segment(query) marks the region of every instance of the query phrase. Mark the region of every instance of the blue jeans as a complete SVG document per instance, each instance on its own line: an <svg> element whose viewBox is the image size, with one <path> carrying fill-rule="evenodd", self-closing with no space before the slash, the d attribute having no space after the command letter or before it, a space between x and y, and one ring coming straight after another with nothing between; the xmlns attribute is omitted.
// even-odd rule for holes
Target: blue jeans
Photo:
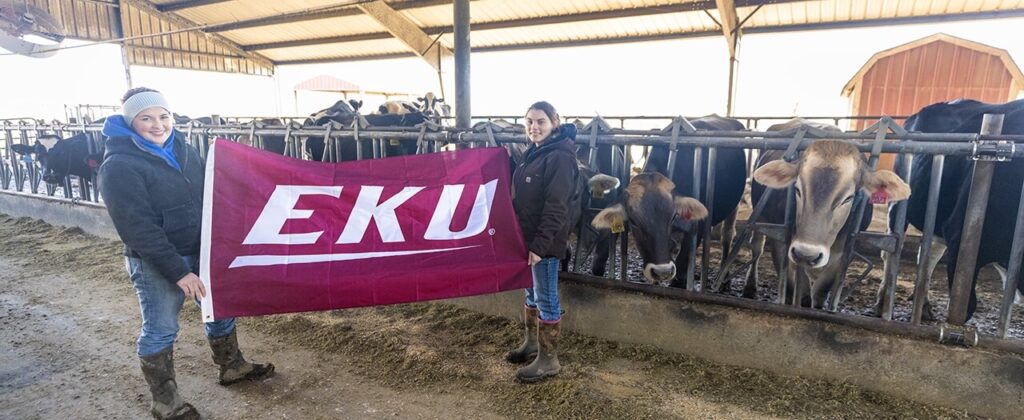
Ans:
<svg viewBox="0 0 1024 420"><path fill-rule="evenodd" d="M539 308L540 314L540 320L552 322L560 320L561 314L558 293L558 274L560 267L560 259L553 257L542 259L532 267L533 281L533 287L525 289L527 306Z"/></svg>
<svg viewBox="0 0 1024 420"><path fill-rule="evenodd" d="M139 300L143 322L138 342L138 356L144 357L156 354L173 345L179 330L178 317L186 296L181 288L158 273L155 267L139 258L126 257L126 268L132 281ZM206 335L210 337L220 337L231 333L234 329L234 319L230 318L204 324ZM187 256L183 259L191 267L195 266L196 256Z"/></svg>

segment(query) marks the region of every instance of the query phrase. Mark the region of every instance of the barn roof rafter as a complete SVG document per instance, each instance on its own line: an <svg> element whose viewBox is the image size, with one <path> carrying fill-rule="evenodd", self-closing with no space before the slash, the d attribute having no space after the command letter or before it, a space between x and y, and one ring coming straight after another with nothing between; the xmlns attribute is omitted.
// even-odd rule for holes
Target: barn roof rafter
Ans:
<svg viewBox="0 0 1024 420"><path fill-rule="evenodd" d="M140 42L126 42L130 63L165 67L271 75L275 65L321 62L348 61L413 56L422 54L407 39L395 38L395 32L360 8L364 4L384 4L411 29L421 31L441 48L451 50L454 46L452 0L292 0L276 2L207 0L26 0L54 14L69 30L69 37L93 40L108 40L131 36L150 36ZM590 45L709 36L726 36L731 56L738 45L739 33L748 34L1024 16L1024 0L981 2L973 0L894 0L872 3L825 0L583 0L471 0L472 50L477 52ZM185 28L194 29L188 34L167 33Z"/></svg>

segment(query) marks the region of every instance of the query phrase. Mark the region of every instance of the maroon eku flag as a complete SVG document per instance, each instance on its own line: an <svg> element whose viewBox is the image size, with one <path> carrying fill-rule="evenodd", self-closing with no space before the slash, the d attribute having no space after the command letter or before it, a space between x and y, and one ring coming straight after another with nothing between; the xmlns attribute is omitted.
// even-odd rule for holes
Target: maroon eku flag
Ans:
<svg viewBox="0 0 1024 420"><path fill-rule="evenodd" d="M201 305L204 321L234 317L391 304L485 294L526 287L532 284L526 250L510 199L510 174L506 152L499 147L339 163L310 162L288 158L219 139L210 151L207 163L203 219L201 275L208 292Z"/></svg>

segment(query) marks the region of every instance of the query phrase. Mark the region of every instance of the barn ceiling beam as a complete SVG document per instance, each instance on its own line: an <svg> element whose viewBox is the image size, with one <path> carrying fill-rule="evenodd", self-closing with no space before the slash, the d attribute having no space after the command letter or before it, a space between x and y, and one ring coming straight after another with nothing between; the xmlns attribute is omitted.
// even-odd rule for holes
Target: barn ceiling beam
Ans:
<svg viewBox="0 0 1024 420"><path fill-rule="evenodd" d="M321 7L266 17L212 25L208 26L204 31L212 33L283 24L325 19L348 16L356 16L364 13L355 6L377 0L353 0ZM407 0L388 4L393 10L402 10L422 8L451 4L453 0Z"/></svg>
<svg viewBox="0 0 1024 420"><path fill-rule="evenodd" d="M245 58L238 55L226 54L221 54L209 52L199 52L185 51L171 48L136 45L129 44L124 47L128 50L136 50L163 53L171 53L189 55L206 57L218 59L241 59Z"/></svg>
<svg viewBox="0 0 1024 420"><path fill-rule="evenodd" d="M162 19L181 28L198 27L196 23L170 12L166 13L161 12L150 2L143 0L120 0L125 4L129 5L157 18ZM246 51L238 44L222 36L215 34L204 34L211 41L222 46L232 52L252 61L261 66L273 69L275 64L267 58L261 55L252 52ZM122 16L126 11L122 8L121 10ZM189 51L180 51L186 53Z"/></svg>
<svg viewBox="0 0 1024 420"><path fill-rule="evenodd" d="M730 57L733 58L736 56L737 45L739 41L741 34L739 26L739 20L736 11L736 6L733 0L715 0L719 14L719 22L722 31L725 36L728 46Z"/></svg>
<svg viewBox="0 0 1024 420"><path fill-rule="evenodd" d="M873 19L858 21L828 22L807 24L795 24L764 27L748 27L743 30L746 35L754 34L822 30L842 28L858 28L910 24L995 19L1014 17L1024 17L1024 8L1018 8L991 12L979 12L894 18ZM542 42L480 47L473 47L472 52L492 52L602 45L695 38L714 36L722 36L722 31L717 29L709 31L670 32L645 36L631 36L552 42ZM286 65L359 61L400 58L415 56L405 52L357 56L309 59L286 60L278 61L278 65ZM474 30L479 30L483 24L473 24Z"/></svg>
<svg viewBox="0 0 1024 420"><path fill-rule="evenodd" d="M228 2L232 0L185 0L166 4L156 5L157 9L162 12L172 12L209 5Z"/></svg>
<svg viewBox="0 0 1024 420"><path fill-rule="evenodd" d="M357 5L357 7L387 29L390 34L404 43L414 52L421 57L437 71L442 72L441 62L455 57L452 51L438 42L420 28L411 20L390 7L383 0L378 0Z"/></svg>
<svg viewBox="0 0 1024 420"><path fill-rule="evenodd" d="M573 23L598 20L647 16L671 13L682 13L718 8L715 0L707 0L698 2L595 12L577 13L530 18L474 23L472 25L474 31L514 28L552 24ZM316 38L247 45L242 47L249 51L349 42L390 39L391 35L387 32L374 32L359 34ZM432 36L453 32L453 26L423 27L424 32ZM762 4L764 0L735 0L736 7L756 6ZM807 0L779 0L774 3L795 2L801 2Z"/></svg>
<svg viewBox="0 0 1024 420"><path fill-rule="evenodd" d="M739 64L738 57L739 44L741 36L741 30L738 16L736 10L736 6L733 0L716 0L716 3L719 15L719 24L728 46L729 58L729 68L726 107L725 113L727 117L733 116L736 85Z"/></svg>

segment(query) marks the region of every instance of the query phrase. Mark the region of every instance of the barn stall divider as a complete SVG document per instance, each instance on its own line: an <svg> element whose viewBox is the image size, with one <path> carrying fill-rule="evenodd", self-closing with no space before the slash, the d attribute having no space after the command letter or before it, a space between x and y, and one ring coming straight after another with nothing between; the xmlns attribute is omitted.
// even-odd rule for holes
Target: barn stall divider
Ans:
<svg viewBox="0 0 1024 420"><path fill-rule="evenodd" d="M1014 293L1024 251L1024 223L1018 223L1014 234L1007 282L1002 290L996 334L985 334L964 322L971 277L956 275L945 323L926 324L922 321L921 294L928 290L929 280L921 263L914 282L916 293L910 322L892 320L899 264L891 264L882 281L890 298L878 318L839 312L839 308L869 273L870 260L854 252L843 262L847 267L855 256L868 261L869 268L852 280L838 282L824 311L780 303L785 293L778 293L775 303L710 292L723 280L709 273L711 225L701 225L705 238L699 272L695 263L697 247L692 245L686 288L670 288L629 282L629 229L612 245L613 265L606 278L575 272L563 273L568 327L588 335L656 346L730 364L763 369L779 373L841 380L929 403L960 408L985 416L1012 417L1024 407L1024 340L1009 334ZM843 139L855 143L862 152L869 153L872 168L879 153L904 153L904 163L897 173L907 181L913 154L933 155L932 173L941 173L945 156L968 156L978 161L972 190L986 188L985 168L995 161L1024 158L1024 150L1014 147L1024 136L998 135L998 123L980 134L926 134L905 132L892 118L884 117L862 133L836 133L803 128L794 132L698 131L684 118L673 118L671 127L653 131L614 129L596 119L576 139L585 151L607 144L620 149L626 157L611 173L626 185L631 174L628 147L668 146L670 162L674 162L681 146L694 146L694 179L706 174L709 186L715 183L716 152L720 148L787 150L790 160L817 138ZM416 141L416 153L438 152L445 144L467 147L526 142L523 133L486 124L477 130L458 130L429 124L413 128L342 126L306 127L296 124L258 128L253 123L200 127L193 124L177 127L205 154L210 138L245 139L260 148L268 137L284 138L284 155L303 159L308 137L326 137L322 161L338 161L341 142L356 141L358 159L386 157L387 144ZM41 212L11 199L30 200L32 196L62 194L64 198L46 198L48 205L75 211L78 202L95 212L100 201L92 180L67 177L61 186L40 188L38 163L19 159L11 149L13 144L31 144L34 139L47 134L89 133L90 151L102 149L101 125L45 124L31 119L4 120L4 150L0 176L1 211L14 215L38 217ZM513 292L458 300L453 302L482 312L516 318L522 294ZM786 225L747 222L733 242L731 253L722 256L727 271L754 230L783 241L791 236L793 210L788 211ZM899 262L906 234L855 232L843 240L886 253ZM926 227L919 242L926 260L931 240L938 194L928 195ZM689 195L714 209L713 188L702 198L698 181ZM986 212L982 204L968 206L966 220L976 223ZM979 241L981 229L964 229L964 244ZM969 255L961 251L958 272L974 268ZM905 201L896 206L896 226L905 226ZM51 223L67 225L90 219L72 217ZM863 213L866 200L861 196L855 203L856 215ZM932 176L929 191L938 191L941 176ZM753 204L752 221L764 205L765 199ZM1022 203L1005 203L1017 206L1018 221L1024 216ZM701 168L700 154L708 155L708 167ZM779 291L784 290L786 278L779 276ZM793 191L789 187L787 208L792 205ZM583 268L577 255L574 270Z"/></svg>

